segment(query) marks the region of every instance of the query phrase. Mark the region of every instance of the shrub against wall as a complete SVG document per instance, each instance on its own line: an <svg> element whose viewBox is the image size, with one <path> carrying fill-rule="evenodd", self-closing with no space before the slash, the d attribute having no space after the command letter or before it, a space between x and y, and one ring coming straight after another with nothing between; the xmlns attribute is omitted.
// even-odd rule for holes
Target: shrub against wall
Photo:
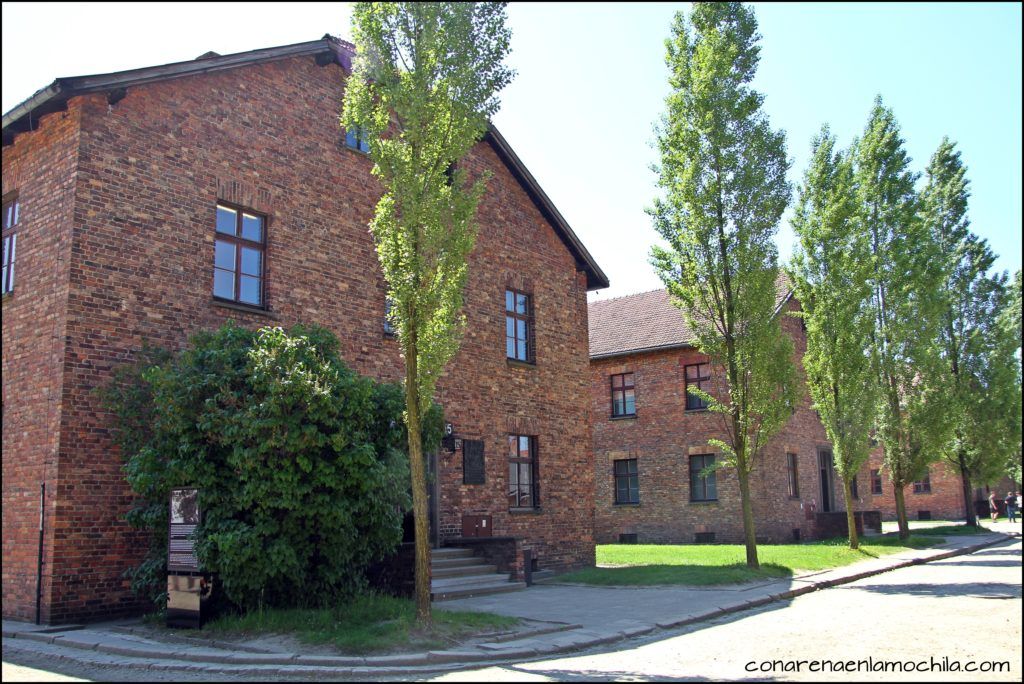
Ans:
<svg viewBox="0 0 1024 684"><path fill-rule="evenodd" d="M137 363L122 370L106 394L106 404L114 412L118 441L126 456L125 475L141 502L129 515L130 523L153 532L153 545L145 562L132 571L133 586L160 604L165 600L167 502L170 488L198 487L203 520L197 532L197 553L204 571L217 573L226 598L237 607L322 605L361 588L365 566L391 551L400 541L403 512L409 507L407 449L401 414L404 405L402 387L362 377L347 368L339 356L337 339L328 330L312 327L245 329L229 324L219 329L195 334L186 350L174 357L158 350L144 349ZM441 434L441 413L435 405L424 438L436 448Z"/></svg>

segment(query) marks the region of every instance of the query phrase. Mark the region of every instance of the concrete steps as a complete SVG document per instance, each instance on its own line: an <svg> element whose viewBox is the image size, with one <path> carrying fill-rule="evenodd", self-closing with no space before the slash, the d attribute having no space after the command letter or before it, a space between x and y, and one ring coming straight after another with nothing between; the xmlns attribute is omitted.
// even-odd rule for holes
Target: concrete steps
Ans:
<svg viewBox="0 0 1024 684"><path fill-rule="evenodd" d="M440 601L514 591L525 588L525 583L511 581L510 574L497 572L496 566L487 563L485 559L474 556L471 549L451 547L431 551L431 570L432 578L431 595L433 601Z"/></svg>

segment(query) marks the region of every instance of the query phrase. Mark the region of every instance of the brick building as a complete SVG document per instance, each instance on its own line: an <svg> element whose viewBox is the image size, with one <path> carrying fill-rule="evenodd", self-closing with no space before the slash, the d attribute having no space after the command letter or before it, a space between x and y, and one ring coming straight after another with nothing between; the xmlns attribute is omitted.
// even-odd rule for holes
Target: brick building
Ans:
<svg viewBox="0 0 1024 684"><path fill-rule="evenodd" d="M594 424L595 480L595 540L600 544L634 540L642 543L743 542L738 480L733 469L724 469L703 477L702 470L720 456L707 442L712 438L724 439L721 415L709 412L700 400L686 391L687 385L696 385L716 396L724 390L722 374L695 348L681 311L671 304L666 290L657 290L590 304L591 408ZM831 465L831 446L805 392L790 422L767 444L751 477L757 538L780 543L815 536L816 513L845 510L840 482ZM781 325L794 340L796 358L801 359L807 343L798 319L785 315ZM857 478L858 510L874 510L866 468ZM782 311L799 310L799 303L783 290L779 294Z"/></svg>
<svg viewBox="0 0 1024 684"><path fill-rule="evenodd" d="M338 334L344 359L360 373L397 381L403 372L397 343L384 329L385 291L368 225L380 192L358 138L339 129L338 117L353 46L326 36L317 41L224 56L208 53L192 61L97 76L61 78L3 116L4 289L3 302L3 616L32 619L38 598L43 622L78 620L140 609L122 574L143 552L147 542L121 519L133 500L121 472L122 458L109 438L110 422L94 392L147 341L179 350L190 333L232 320L248 326L322 324ZM593 488L587 408L587 290L607 286L607 278L498 131L492 128L465 162L473 173L487 169L494 174L479 210L480 235L471 259L464 309L468 324L461 349L439 384L438 397L464 448L437 455L432 527L441 540L461 536L465 518L515 540L517 568L528 548L542 567L560 570L593 563ZM38 531L41 485L45 485L43 534ZM476 467L464 473L466 455Z"/></svg>
<svg viewBox="0 0 1024 684"><path fill-rule="evenodd" d="M708 412L699 399L686 393L687 384L694 383L713 394L724 390L722 374L696 350L681 311L672 305L666 291L659 290L593 303L589 305L591 402L595 464L595 542L614 543L623 540L658 543L709 541L742 542L743 536L738 484L734 469L719 470L713 477L701 477L701 469L717 456L707 440L724 438L720 415ZM831 466L831 445L805 391L793 417L766 447L751 478L757 537L777 542L835 533L835 527L816 529L817 512L845 511L841 482ZM960 519L964 516L959 475L943 463L933 463L921 480L905 488L907 519ZM896 520L894 488L882 465L882 450L878 447L856 476L856 511L878 511L881 520ZM783 316L782 327L792 337L798 363L806 349L806 337L798 318ZM779 290L780 310L799 311L799 304L788 291ZM1000 500L1013 485L1006 478L995 485ZM974 491L975 501L986 501L989 487L981 486Z"/></svg>

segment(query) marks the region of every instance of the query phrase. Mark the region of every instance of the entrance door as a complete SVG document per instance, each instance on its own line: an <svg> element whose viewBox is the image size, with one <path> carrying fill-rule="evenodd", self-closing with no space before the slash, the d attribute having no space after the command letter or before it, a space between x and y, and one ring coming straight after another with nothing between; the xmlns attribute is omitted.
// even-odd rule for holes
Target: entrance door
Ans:
<svg viewBox="0 0 1024 684"><path fill-rule="evenodd" d="M834 479L834 474L833 457L831 452L826 450L820 450L818 455L820 478L821 500L821 512L832 512L834 509L833 485Z"/></svg>

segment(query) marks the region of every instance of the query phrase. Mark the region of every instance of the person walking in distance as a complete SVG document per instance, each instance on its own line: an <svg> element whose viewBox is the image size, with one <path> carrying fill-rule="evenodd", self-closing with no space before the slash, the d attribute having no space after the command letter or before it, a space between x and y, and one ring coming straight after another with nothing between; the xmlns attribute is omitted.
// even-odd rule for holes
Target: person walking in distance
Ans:
<svg viewBox="0 0 1024 684"><path fill-rule="evenodd" d="M1017 506L1015 492L1009 491L1004 501L1008 518L1008 522L1016 522Z"/></svg>

